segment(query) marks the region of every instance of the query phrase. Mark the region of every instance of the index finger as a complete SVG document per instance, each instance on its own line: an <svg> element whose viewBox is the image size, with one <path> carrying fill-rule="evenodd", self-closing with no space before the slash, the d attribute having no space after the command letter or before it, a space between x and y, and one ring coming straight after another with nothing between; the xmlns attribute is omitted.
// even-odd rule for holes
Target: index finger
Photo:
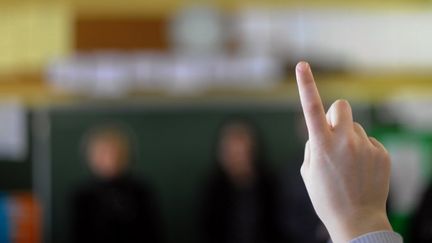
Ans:
<svg viewBox="0 0 432 243"><path fill-rule="evenodd" d="M299 62L296 67L296 74L301 103L307 126L310 139L317 138L322 138L326 136L329 130L329 126L327 122L323 105L311 71L309 64L305 62Z"/></svg>

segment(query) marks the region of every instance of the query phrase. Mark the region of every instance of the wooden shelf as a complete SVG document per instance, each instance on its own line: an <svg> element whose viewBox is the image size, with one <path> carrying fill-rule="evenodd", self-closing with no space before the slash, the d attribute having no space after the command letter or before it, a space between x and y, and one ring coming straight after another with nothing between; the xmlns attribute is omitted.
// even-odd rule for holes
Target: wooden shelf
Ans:
<svg viewBox="0 0 432 243"><path fill-rule="evenodd" d="M339 98L343 98L358 102L381 102L397 95L404 95L404 97L413 98L424 97L432 99L432 76L406 74L394 75L366 75L319 74L315 75L323 100L328 101L332 101ZM155 90L150 90L131 93L127 97L119 99L107 99L106 101L113 100L120 102L137 101L151 99L161 99L175 102L181 100L195 101L210 100L240 100L244 99L249 100L277 101L298 102L298 98L297 87L293 77L288 80L270 89L265 90L237 89L214 89L195 94L177 95L167 92ZM4 76L0 76L0 99L19 99L31 106L64 104L95 100L95 98L91 98L80 95L56 91L43 80L42 74L38 73L27 74Z"/></svg>

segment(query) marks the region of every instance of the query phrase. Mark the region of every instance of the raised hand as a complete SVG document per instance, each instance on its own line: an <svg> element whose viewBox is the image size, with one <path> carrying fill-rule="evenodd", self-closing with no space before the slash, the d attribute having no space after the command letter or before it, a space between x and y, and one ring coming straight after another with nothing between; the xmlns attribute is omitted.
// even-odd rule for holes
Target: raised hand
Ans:
<svg viewBox="0 0 432 243"><path fill-rule="evenodd" d="M301 174L316 212L328 230L334 243L348 242L355 237L371 232L385 230L392 230L386 214L386 202L388 195L391 163L386 149L376 139L368 137L362 126L353 121L351 106L346 100L339 100L334 102L326 114L308 62L300 62L296 68L296 73L300 97L309 135L309 139L305 147L305 155L303 164L301 168Z"/></svg>

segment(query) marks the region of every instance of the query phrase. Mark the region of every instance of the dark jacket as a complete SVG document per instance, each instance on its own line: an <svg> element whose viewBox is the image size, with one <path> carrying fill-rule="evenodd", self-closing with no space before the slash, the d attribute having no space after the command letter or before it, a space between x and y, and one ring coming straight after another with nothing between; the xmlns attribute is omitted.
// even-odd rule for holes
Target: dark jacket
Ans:
<svg viewBox="0 0 432 243"><path fill-rule="evenodd" d="M239 189L232 184L227 177L222 174L218 174L211 178L207 186L202 207L201 220L201 226L203 234L203 242L210 243L229 243L233 242L240 243L283 242L281 230L278 220L277 185L272 177L261 173L256 180L255 183L248 188Z"/></svg>
<svg viewBox="0 0 432 243"><path fill-rule="evenodd" d="M162 242L161 237L160 220L157 206L153 195L147 186L137 181L128 175L109 181L91 181L79 187L72 197L72 237L74 242L84 243L89 242L95 243L146 242Z"/></svg>

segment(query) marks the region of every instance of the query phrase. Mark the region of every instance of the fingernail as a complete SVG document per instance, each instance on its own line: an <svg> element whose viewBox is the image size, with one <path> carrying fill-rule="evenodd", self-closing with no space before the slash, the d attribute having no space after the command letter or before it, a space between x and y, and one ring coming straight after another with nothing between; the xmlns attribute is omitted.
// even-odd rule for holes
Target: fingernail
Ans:
<svg viewBox="0 0 432 243"><path fill-rule="evenodd" d="M298 63L296 67L297 71L304 72L309 70L310 68L309 64L307 62L303 61L302 61Z"/></svg>

